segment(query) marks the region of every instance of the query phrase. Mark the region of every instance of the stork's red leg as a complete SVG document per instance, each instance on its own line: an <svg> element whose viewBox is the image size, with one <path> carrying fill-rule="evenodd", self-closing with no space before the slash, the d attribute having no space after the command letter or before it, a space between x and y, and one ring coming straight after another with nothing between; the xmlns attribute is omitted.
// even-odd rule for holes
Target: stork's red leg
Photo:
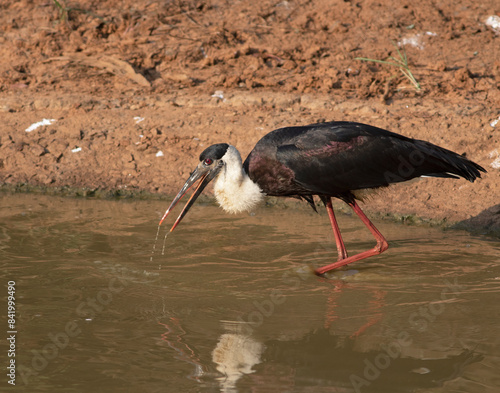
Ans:
<svg viewBox="0 0 500 393"><path fill-rule="evenodd" d="M316 269L316 274L320 275L334 269L365 258L379 254L386 250L388 248L388 244L385 238L368 218L361 209L355 201L348 204L360 218L373 235L377 241L376 246L372 249L346 258L320 268Z"/></svg>
<svg viewBox="0 0 500 393"><path fill-rule="evenodd" d="M336 243L338 254L338 260L345 260L348 256L347 251L344 244L339 227L335 217L334 211L332 205L331 198L329 197L326 203L326 207L331 224L333 231Z"/></svg>

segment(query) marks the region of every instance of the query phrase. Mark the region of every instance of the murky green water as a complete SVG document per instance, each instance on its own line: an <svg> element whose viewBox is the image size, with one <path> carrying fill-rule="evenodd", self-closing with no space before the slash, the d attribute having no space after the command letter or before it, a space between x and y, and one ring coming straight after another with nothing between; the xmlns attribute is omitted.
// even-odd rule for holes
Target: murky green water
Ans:
<svg viewBox="0 0 500 393"><path fill-rule="evenodd" d="M317 215L304 210L260 208L254 215L227 216L214 206L196 205L167 241L165 255L156 254L150 259L158 220L168 204L164 202L83 200L33 195L0 195L0 238L2 335L7 336L7 281L15 281L16 301L16 390L26 392L435 392L497 392L500 387L500 242L463 233L377 222L392 247L384 255L356 263L326 279L313 276L311 266L329 263L337 254L326 214ZM359 220L346 216L338 217L349 250L360 251L372 247L372 239ZM2 346L2 369L8 365L7 346ZM4 375L0 389L10 387Z"/></svg>

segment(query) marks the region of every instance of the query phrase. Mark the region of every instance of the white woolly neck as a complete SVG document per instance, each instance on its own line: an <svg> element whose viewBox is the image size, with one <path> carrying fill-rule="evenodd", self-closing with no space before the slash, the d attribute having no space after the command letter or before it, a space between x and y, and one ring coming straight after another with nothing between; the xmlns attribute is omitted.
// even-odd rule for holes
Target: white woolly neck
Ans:
<svg viewBox="0 0 500 393"><path fill-rule="evenodd" d="M226 212L233 213L237 213L250 210L256 206L263 198L264 194L258 185L252 181L244 170L242 164L242 160L239 152L235 147L230 145L221 160L225 163L217 177L214 186L214 191L217 202Z"/></svg>

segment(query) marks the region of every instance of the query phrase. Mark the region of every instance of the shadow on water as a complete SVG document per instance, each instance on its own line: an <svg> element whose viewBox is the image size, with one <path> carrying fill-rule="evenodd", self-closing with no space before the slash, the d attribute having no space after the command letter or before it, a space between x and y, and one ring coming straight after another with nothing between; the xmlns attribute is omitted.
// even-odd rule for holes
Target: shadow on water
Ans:
<svg viewBox="0 0 500 393"><path fill-rule="evenodd" d="M248 392L288 391L299 392L404 392L427 391L496 392L500 384L500 340L498 335L500 290L500 242L459 232L381 222L376 224L388 239L391 247L384 255L360 262L319 279L312 272L313 267L328 263L337 255L327 217L304 210L260 208L251 215L227 216L214 206L198 204L167 239L165 255L151 254L159 218L167 204L155 201L110 201L4 194L0 196L0 260L4 281L15 280L17 309L16 384L26 391L75 392L102 391L115 392ZM349 250L356 252L372 247L373 240L359 221L346 215L338 217ZM161 243L169 223L158 236Z"/></svg>

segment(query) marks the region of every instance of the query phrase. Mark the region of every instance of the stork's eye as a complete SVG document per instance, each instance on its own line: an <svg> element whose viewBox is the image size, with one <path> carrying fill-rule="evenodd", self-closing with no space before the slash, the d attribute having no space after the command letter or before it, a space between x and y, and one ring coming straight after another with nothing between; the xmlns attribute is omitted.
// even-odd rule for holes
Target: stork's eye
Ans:
<svg viewBox="0 0 500 393"><path fill-rule="evenodd" d="M212 164L213 162L214 161L210 158L206 158L204 161L204 164L208 166Z"/></svg>

